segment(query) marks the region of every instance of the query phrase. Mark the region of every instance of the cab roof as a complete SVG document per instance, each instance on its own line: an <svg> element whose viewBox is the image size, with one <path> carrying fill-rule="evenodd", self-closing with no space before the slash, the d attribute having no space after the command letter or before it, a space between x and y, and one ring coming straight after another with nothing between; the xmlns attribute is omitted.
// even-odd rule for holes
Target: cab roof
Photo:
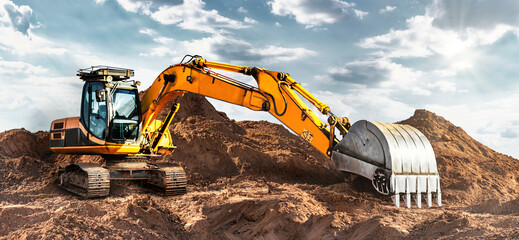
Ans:
<svg viewBox="0 0 519 240"><path fill-rule="evenodd" d="M121 81L126 80L134 76L134 70L130 69L100 65L92 66L88 68L79 69L77 74L82 80L87 81Z"/></svg>

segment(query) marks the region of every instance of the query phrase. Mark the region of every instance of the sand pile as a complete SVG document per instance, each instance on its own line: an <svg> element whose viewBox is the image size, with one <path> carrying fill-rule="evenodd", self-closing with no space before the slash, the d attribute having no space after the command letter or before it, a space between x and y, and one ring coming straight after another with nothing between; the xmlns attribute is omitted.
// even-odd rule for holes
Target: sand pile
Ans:
<svg viewBox="0 0 519 240"><path fill-rule="evenodd" d="M509 156L501 154L489 148L470 137L463 129L454 125L443 118L425 110L417 110L414 115L410 118L401 122L402 123L411 125L417 128L427 136L432 145L436 155L438 164L438 168L441 175L441 182L444 199L447 203L456 204L464 204L475 203L490 199L496 199L509 200L517 198L519 194L519 161Z"/></svg>
<svg viewBox="0 0 519 240"><path fill-rule="evenodd" d="M167 158L182 164L193 182L212 182L221 177L230 177L240 175L247 175L260 176L270 180L284 180L323 184L336 183L342 181L340 173L335 170L331 161L309 144L280 125L264 121L257 122L251 121L236 122L228 118L225 113L219 112L203 97L195 94L186 94L180 102L181 107L170 127L174 143L178 146L177 150ZM166 115L168 111L163 111L162 116ZM244 112L250 110L244 108Z"/></svg>
<svg viewBox="0 0 519 240"><path fill-rule="evenodd" d="M0 134L0 239L130 239L386 239L405 238L409 239L502 238L519 238L519 201L515 177L519 167L516 160L498 153L480 144L459 128L433 113L421 110L404 122L420 129L431 141L437 156L445 204L443 208L421 209L395 209L389 197L378 195L369 188L370 183L361 178L347 177L333 170L328 160L299 137L293 135L280 125L264 122L235 122L216 110L203 98L188 94L182 103L183 107L170 129L178 150L164 160L177 162L185 167L189 180L188 194L182 196L161 197L145 189L138 183L112 181L110 196L100 199L84 200L57 188L55 169L66 161L103 163L97 156L68 156L51 154L46 150L48 133L31 133L24 130L12 130Z"/></svg>
<svg viewBox="0 0 519 240"><path fill-rule="evenodd" d="M0 133L0 180L0 189L4 190L33 189L49 183L50 175L54 170L51 166L45 163L44 159L51 155L48 147L49 141L49 134L45 132L32 133L24 129L14 129ZM40 182L42 178L46 180ZM2 195L2 197L7 197L7 195Z"/></svg>
<svg viewBox="0 0 519 240"><path fill-rule="evenodd" d="M16 129L10 130L0 133L0 158L19 157L23 156L40 157L44 157L50 154L50 151L48 147L49 141L49 134L46 132L40 131L34 134L22 128L23 129Z"/></svg>

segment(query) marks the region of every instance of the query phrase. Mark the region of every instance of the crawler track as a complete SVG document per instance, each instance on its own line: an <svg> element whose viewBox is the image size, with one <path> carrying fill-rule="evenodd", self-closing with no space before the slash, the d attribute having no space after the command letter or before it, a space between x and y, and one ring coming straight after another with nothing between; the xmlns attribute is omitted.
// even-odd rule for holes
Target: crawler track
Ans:
<svg viewBox="0 0 519 240"><path fill-rule="evenodd" d="M110 185L110 175L108 170L98 165L89 163L74 163L76 164L71 164L60 170L60 174L59 178L60 182L59 185L66 190L73 193L86 198L103 197L109 195Z"/></svg>
<svg viewBox="0 0 519 240"><path fill-rule="evenodd" d="M173 165L171 164L164 163L160 164L157 164L157 169L149 172L151 178L147 182L146 186L164 195L168 196L177 195L181 195L186 193L186 189L187 183L186 175L182 167Z"/></svg>

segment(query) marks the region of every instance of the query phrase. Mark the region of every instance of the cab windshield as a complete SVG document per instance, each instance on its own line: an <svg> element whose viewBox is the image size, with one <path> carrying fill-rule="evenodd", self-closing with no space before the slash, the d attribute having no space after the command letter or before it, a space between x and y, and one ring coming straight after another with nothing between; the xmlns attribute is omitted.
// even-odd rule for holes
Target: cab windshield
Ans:
<svg viewBox="0 0 519 240"><path fill-rule="evenodd" d="M137 92L131 90L117 89L112 96L112 114L111 135L113 140L120 141L133 140L137 140L138 134L139 125L140 117L139 112L137 106Z"/></svg>

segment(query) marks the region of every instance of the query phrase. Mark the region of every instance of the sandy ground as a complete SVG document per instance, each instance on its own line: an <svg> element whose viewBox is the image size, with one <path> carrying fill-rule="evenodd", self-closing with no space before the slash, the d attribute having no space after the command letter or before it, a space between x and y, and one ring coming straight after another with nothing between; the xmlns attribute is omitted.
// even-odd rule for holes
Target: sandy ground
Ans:
<svg viewBox="0 0 519 240"><path fill-rule="evenodd" d="M60 189L56 182L56 167L67 162L94 162L102 164L103 160L97 156L69 156L52 154L48 149L48 132L31 133L23 129L15 129L0 133L0 235L1 239L273 239L513 239L519 236L518 160L494 151L471 138L461 129L443 118L425 110L417 110L413 117L401 122L417 127L429 138L435 151L440 172L444 207L417 209L395 208L389 197L379 195L371 189L371 183L361 178L335 171L329 160L311 146L279 125L262 121L235 122L216 110L202 97L188 95L183 100L182 107L170 129L178 150L163 160L178 163L184 167L189 177L188 193L182 196L162 197L143 188L139 182L112 181L110 197L85 200Z"/></svg>

